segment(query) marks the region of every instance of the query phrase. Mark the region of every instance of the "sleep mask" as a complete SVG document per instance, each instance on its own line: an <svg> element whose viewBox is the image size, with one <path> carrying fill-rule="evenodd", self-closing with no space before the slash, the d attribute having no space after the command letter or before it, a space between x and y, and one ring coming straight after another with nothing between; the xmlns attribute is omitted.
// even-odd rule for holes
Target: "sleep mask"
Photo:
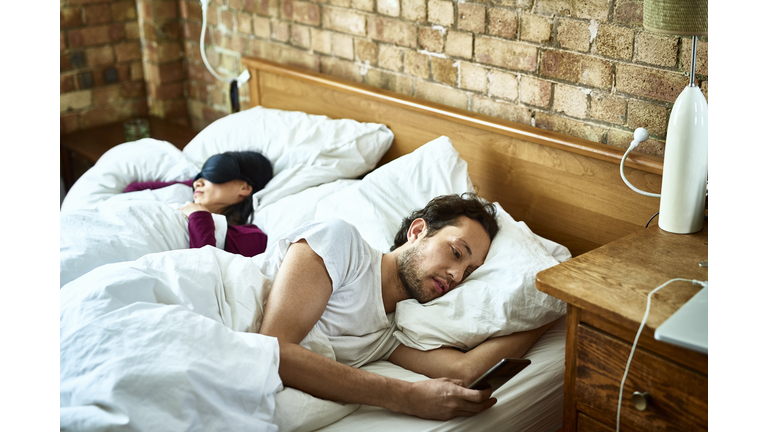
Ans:
<svg viewBox="0 0 768 432"><path fill-rule="evenodd" d="M241 174L240 165L238 159L234 155L226 153L221 153L210 157L203 166L200 173L194 179L204 178L213 183L225 183L237 179L244 180L253 187L253 182L248 178Z"/></svg>

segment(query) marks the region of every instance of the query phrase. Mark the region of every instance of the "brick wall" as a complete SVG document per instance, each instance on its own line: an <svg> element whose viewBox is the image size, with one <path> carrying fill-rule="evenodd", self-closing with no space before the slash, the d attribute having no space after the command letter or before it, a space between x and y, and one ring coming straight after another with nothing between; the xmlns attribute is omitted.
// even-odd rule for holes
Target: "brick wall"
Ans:
<svg viewBox="0 0 768 432"><path fill-rule="evenodd" d="M212 0L207 11L206 57L221 75L237 75L241 71L240 56L257 56L314 70L440 103L620 147L627 147L635 127L647 127L652 137L637 150L662 157L668 119L674 101L688 81L691 37L662 36L645 31L642 26L642 0L464 0ZM227 84L216 80L204 67L199 47L203 12L198 0L140 0L152 3L176 3L183 59L166 60L184 66L185 97L190 124L198 131L231 111ZM699 39L695 80L708 95L707 38ZM79 7L71 0L62 3L62 54L73 52L73 46L64 47L65 35L65 7ZM93 102L73 90L67 97L77 106ZM178 77L175 82L175 113L181 114ZM247 85L239 90L243 107L248 105ZM166 88L162 81L154 88L147 83L150 93ZM62 73L62 102L66 92ZM98 0L79 0L89 4ZM111 7L124 2L112 1Z"/></svg>
<svg viewBox="0 0 768 432"><path fill-rule="evenodd" d="M65 133L118 121L136 116L146 115L148 110L142 62L142 52L135 0L121 1L89 0L60 0L60 131Z"/></svg>

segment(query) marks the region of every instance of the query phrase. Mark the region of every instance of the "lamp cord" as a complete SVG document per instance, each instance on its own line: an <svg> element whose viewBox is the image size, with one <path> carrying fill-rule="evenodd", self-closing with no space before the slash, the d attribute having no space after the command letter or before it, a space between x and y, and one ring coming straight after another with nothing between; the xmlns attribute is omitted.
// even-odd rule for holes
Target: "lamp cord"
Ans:
<svg viewBox="0 0 768 432"><path fill-rule="evenodd" d="M636 146L631 144L625 153L621 160L620 167L620 173L621 177L627 186L634 191L642 195L656 198L660 198L662 194L657 194L643 191L637 188L629 182L625 175L624 170L624 165L627 158L629 154Z"/></svg>
<svg viewBox="0 0 768 432"><path fill-rule="evenodd" d="M689 282L703 286L705 286L706 282L688 279L676 278L668 281L652 290L647 297L646 309L629 355L622 380L621 381L618 402L616 422L616 432L619 432L621 407L621 403L623 396L623 391L630 365L642 331L649 316L651 303L651 296L662 288L673 282L680 281Z"/></svg>

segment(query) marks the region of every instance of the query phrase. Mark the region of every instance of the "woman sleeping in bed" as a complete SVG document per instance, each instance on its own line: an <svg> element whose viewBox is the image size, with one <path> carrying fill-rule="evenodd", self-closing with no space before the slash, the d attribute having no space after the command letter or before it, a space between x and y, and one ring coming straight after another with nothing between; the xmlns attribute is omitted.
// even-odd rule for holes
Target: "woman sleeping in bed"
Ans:
<svg viewBox="0 0 768 432"><path fill-rule="evenodd" d="M260 254L266 249L267 235L255 225L247 223L254 211L251 196L263 188L272 177L273 172L270 161L260 153L252 151L231 151L212 156L205 162L200 173L193 179L184 181L166 182L153 181L131 183L126 187L125 192L160 189L174 184L184 184L194 189L193 202L189 202L179 209L189 220L190 248L199 248L207 245L216 246L215 229L212 213L226 216L227 228L224 251L250 257Z"/></svg>

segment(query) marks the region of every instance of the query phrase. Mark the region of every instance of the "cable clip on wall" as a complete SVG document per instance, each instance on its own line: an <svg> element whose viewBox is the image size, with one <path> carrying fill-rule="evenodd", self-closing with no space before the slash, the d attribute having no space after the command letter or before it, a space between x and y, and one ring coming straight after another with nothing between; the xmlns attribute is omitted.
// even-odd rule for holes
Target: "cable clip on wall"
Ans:
<svg viewBox="0 0 768 432"><path fill-rule="evenodd" d="M218 74L211 66L204 51L204 41L207 24L207 11L210 0L201 0L202 10L202 26L200 40L200 46L201 56L206 67L214 77L221 81L230 83L229 93L232 108L232 112L239 112L240 108L238 89L250 79L250 75L248 69L244 70L238 77L224 77Z"/></svg>

